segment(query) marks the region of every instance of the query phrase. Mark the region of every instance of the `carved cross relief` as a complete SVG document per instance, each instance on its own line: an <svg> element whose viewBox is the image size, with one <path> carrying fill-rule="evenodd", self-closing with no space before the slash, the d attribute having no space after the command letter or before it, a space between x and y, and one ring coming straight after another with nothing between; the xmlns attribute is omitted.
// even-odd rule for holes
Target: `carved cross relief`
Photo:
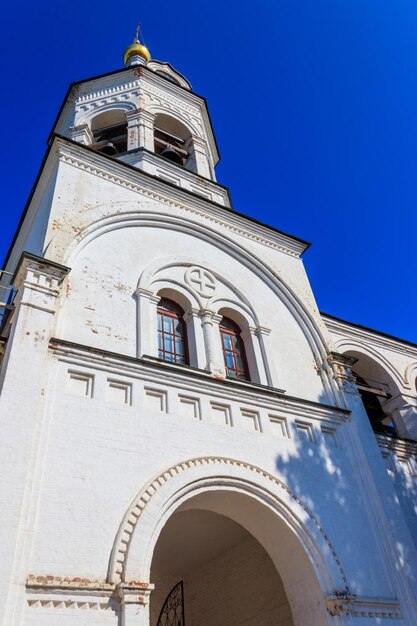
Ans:
<svg viewBox="0 0 417 626"><path fill-rule="evenodd" d="M185 273L185 280L201 297L209 298L213 295L216 289L216 279L210 272L199 267L194 266L187 269Z"/></svg>

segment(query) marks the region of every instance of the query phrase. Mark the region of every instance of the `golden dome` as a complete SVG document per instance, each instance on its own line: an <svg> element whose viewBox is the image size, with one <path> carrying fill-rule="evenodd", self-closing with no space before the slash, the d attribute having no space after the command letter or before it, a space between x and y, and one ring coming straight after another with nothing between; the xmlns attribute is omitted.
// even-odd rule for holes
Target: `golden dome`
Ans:
<svg viewBox="0 0 417 626"><path fill-rule="evenodd" d="M146 62L150 61L151 57L150 53L147 47L139 42L137 35L136 35L134 40L132 44L127 47L124 53L123 58L124 65L126 66L130 57L137 55L143 58Z"/></svg>

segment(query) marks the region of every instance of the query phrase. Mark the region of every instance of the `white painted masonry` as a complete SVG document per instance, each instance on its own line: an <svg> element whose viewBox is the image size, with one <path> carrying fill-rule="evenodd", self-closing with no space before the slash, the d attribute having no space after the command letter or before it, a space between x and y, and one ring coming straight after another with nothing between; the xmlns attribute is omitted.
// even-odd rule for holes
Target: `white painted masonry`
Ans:
<svg viewBox="0 0 417 626"><path fill-rule="evenodd" d="M214 169L219 156L205 101L191 91L190 83L168 64L153 61L72 85L54 129L44 164L8 256L0 284L17 289L11 313L4 317L0 337L0 380L2 532L0 538L0 625L5 626L157 626L158 614L171 587L183 580L186 626L226 626L417 625L417 387L417 346L319 313L301 258L309 244L232 211L228 191L216 183ZM158 360L157 307L161 297L173 299L183 309L188 341L189 365L178 365ZM247 356L250 382L227 379L219 328L224 315L239 325ZM397 433L373 431L351 369L382 397L382 409ZM124 119L126 150L112 156L102 152L96 130L98 114L107 126ZM154 137L160 125L178 139L187 156L183 167L155 153Z"/></svg>

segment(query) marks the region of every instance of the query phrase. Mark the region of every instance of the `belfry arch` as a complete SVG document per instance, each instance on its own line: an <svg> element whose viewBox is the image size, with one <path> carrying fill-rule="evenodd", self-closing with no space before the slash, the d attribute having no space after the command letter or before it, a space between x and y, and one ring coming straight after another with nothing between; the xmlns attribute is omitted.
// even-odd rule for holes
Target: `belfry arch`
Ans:
<svg viewBox="0 0 417 626"><path fill-rule="evenodd" d="M395 434L396 430L395 421L391 415L390 400L401 395L402 383L399 373L389 364L385 363L380 355L369 353L360 348L346 346L343 353L356 359L352 369L355 376L359 392L372 427L374 431L389 434Z"/></svg>
<svg viewBox="0 0 417 626"><path fill-rule="evenodd" d="M275 584L281 607L274 605L265 624L280 624L279 610L289 623L309 626L334 623L326 609L326 597L346 587L346 578L330 541L311 511L279 479L257 467L235 460L211 457L190 460L168 469L143 489L131 504L121 525L115 542L109 568L108 581L114 583L136 580L153 582L152 574L161 585L161 592L153 591L156 606L151 605L150 620L148 615L141 623L156 626L156 620L166 595L173 585L190 576L190 558L199 571L198 575L204 577L204 561L212 558L224 558L226 552L242 542L241 550L235 552L241 558L253 559L252 576L260 576L255 564L262 564ZM158 571L164 558L160 551L168 546L180 520L190 527L194 527L194 539L201 548L202 540L195 531L197 522L210 528L219 539L219 547L215 545L203 554L186 555L186 537L178 572ZM165 561L171 561L176 549L172 543ZM264 601L274 597L269 581ZM199 606L190 607L191 614L198 614ZM233 570L233 558L228 564ZM250 561L247 568L251 572Z"/></svg>

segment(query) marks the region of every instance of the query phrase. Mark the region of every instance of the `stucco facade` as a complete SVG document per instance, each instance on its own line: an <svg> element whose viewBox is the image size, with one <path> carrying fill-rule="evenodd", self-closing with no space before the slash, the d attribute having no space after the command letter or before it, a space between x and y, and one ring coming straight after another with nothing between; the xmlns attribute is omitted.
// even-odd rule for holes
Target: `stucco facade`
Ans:
<svg viewBox="0 0 417 626"><path fill-rule="evenodd" d="M5 626L92 625L157 626L159 612L170 588L183 579L186 626L236 625L417 624L416 446L417 432L417 346L320 314L300 257L309 244L231 210L229 191L215 182L214 168L219 157L206 103L169 64L139 61L123 70L72 85L51 134L47 155L8 256L1 283L5 294L13 284L14 299L3 317L0 370L1 469L3 516L1 541L0 622ZM182 308L188 344L188 364L181 365L158 358L157 308L161 298L169 298ZM225 316L238 325L247 358L247 381L227 378L219 328ZM381 397L387 425L375 434L351 368ZM157 150L157 137L171 137L183 163L170 161ZM104 138L110 126L123 134L110 142ZM116 140L125 148L112 154Z"/></svg>

